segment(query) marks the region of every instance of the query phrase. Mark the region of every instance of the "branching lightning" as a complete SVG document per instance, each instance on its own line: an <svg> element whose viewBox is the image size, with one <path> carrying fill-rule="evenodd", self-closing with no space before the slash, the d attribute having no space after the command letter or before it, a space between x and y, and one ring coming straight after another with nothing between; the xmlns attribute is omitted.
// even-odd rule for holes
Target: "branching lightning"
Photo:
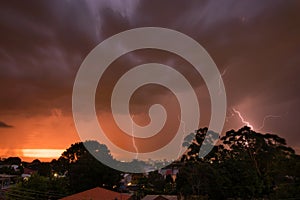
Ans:
<svg viewBox="0 0 300 200"><path fill-rule="evenodd" d="M247 126L251 128L253 131L254 127L249 123L251 122L246 121L239 111L234 108L231 109L238 115L242 122L243 123Z"/></svg>
<svg viewBox="0 0 300 200"><path fill-rule="evenodd" d="M260 127L256 130L259 131L263 129L265 125L265 121L270 118L281 118L281 116L275 115L268 115L264 117L261 127Z"/></svg>
<svg viewBox="0 0 300 200"><path fill-rule="evenodd" d="M231 114L231 116L226 117L226 121L228 121L228 119L234 116L234 113L236 114L237 114L241 121L243 123L247 126L254 130L254 129L258 131L262 130L265 126L265 123L267 119L274 118L279 118L282 116L274 115L267 115L263 118L262 125L257 129L255 129L253 125L243 117L240 111L239 111L234 108L232 108L233 112L235 112ZM221 74L220 73L219 80L219 94L221 94L222 93L221 88L221 82L222 78L226 73L228 68L227 65ZM244 18L243 16L242 21L245 22L245 17Z"/></svg>
<svg viewBox="0 0 300 200"><path fill-rule="evenodd" d="M255 129L257 128L253 128L255 127L251 125L250 122L246 121L240 112L234 108L231 109L238 115L242 122L243 123L247 126L251 128L253 130L259 131L263 130L264 126L265 128L265 123L267 119L274 118L280 118L283 116L273 115L266 115L263 119L262 124L259 128Z"/></svg>
<svg viewBox="0 0 300 200"><path fill-rule="evenodd" d="M132 136L132 140L133 146L136 152L136 156L135 159L137 159L139 154L138 149L135 142L134 131L134 116L133 114L131 118L132 126L132 131L131 129Z"/></svg>

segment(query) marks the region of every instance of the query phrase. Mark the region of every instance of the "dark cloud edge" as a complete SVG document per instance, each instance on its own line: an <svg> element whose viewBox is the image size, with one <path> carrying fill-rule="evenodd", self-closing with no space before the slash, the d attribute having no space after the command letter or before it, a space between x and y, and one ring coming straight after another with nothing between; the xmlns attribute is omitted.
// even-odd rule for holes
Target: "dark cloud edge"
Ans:
<svg viewBox="0 0 300 200"><path fill-rule="evenodd" d="M0 122L0 128L12 128L15 126L9 125L1 121Z"/></svg>

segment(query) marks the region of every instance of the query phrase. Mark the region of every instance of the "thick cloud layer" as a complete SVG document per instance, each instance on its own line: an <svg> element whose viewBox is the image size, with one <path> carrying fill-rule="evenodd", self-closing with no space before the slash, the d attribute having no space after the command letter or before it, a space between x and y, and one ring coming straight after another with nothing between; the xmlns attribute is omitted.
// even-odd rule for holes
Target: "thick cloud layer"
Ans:
<svg viewBox="0 0 300 200"><path fill-rule="evenodd" d="M186 2L169 0L165 1L91 1L32 1L9 1L1 3L0 14L0 91L0 107L2 118L12 124L15 120L20 127L28 118L38 120L40 116L52 118L52 109L60 110L71 121L71 102L72 88L76 73L85 56L100 42L108 37L125 30L137 27L156 26L174 29L189 35L203 45L214 60L223 76L228 98L228 117L225 130L241 127L243 124L232 108L240 110L243 117L257 129L263 125L264 117L268 115L273 115L281 117L268 117L265 121L262 131L268 131L276 133L286 138L289 144L296 147L300 145L300 138L297 123L299 112L300 98L299 94L300 52L300 3L296 0L273 0L261 1L257 0L235 1L190 1ZM125 63L136 63L132 60L144 59L149 57L148 52L129 55ZM173 58L166 60L160 58L165 63L176 63L180 65L180 61ZM148 97L142 95L139 104L147 101ZM151 57L157 57L156 53L149 53ZM50 134L49 130L42 132L39 134ZM68 135L76 133L67 132L62 134ZM203 80L198 87L204 87ZM73 122L67 121L68 127ZM32 129L37 128L32 124Z"/></svg>

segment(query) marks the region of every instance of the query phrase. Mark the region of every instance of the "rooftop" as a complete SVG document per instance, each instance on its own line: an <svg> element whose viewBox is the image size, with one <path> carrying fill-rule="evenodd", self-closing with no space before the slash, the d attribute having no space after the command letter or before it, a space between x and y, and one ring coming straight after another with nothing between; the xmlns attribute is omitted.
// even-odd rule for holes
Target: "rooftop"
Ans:
<svg viewBox="0 0 300 200"><path fill-rule="evenodd" d="M98 187L88 190L75 194L63 198L60 200L128 200L131 196L130 194L124 193L120 193L102 188Z"/></svg>

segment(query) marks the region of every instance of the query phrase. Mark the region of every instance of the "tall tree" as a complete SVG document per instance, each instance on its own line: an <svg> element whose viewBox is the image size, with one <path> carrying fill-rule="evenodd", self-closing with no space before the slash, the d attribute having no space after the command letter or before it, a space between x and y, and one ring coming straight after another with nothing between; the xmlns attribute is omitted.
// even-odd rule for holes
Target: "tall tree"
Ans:
<svg viewBox="0 0 300 200"><path fill-rule="evenodd" d="M273 134L263 134L255 132L248 127L244 127L236 131L234 130L229 131L222 137L219 145L214 147L210 153L205 158L199 159L198 152L200 148L204 143L203 136L207 137L202 130L199 135L195 134L195 138L189 148L190 150L184 155L182 160L185 164L179 171L178 177L176 181L178 190L184 194L197 195L206 195L213 197L216 191L223 197L230 198L260 198L266 196L273 198L285 198L298 196L296 192L299 188L299 173L297 167L299 167L299 157L295 154L294 150L286 145L286 141L282 138ZM289 193L282 191L289 190ZM215 183L211 180L217 180Z"/></svg>
<svg viewBox="0 0 300 200"><path fill-rule="evenodd" d="M70 187L74 192L78 192L98 186L111 188L119 183L120 179L120 172L109 167L103 164L96 159L85 147L87 144L92 149L94 154L97 154L108 159L113 159L108 149L105 145L101 144L96 141L88 141L84 144L83 142L72 144L71 147L66 150L58 160L60 162L62 162L62 166L67 164L68 173L67 175L70 181Z"/></svg>

